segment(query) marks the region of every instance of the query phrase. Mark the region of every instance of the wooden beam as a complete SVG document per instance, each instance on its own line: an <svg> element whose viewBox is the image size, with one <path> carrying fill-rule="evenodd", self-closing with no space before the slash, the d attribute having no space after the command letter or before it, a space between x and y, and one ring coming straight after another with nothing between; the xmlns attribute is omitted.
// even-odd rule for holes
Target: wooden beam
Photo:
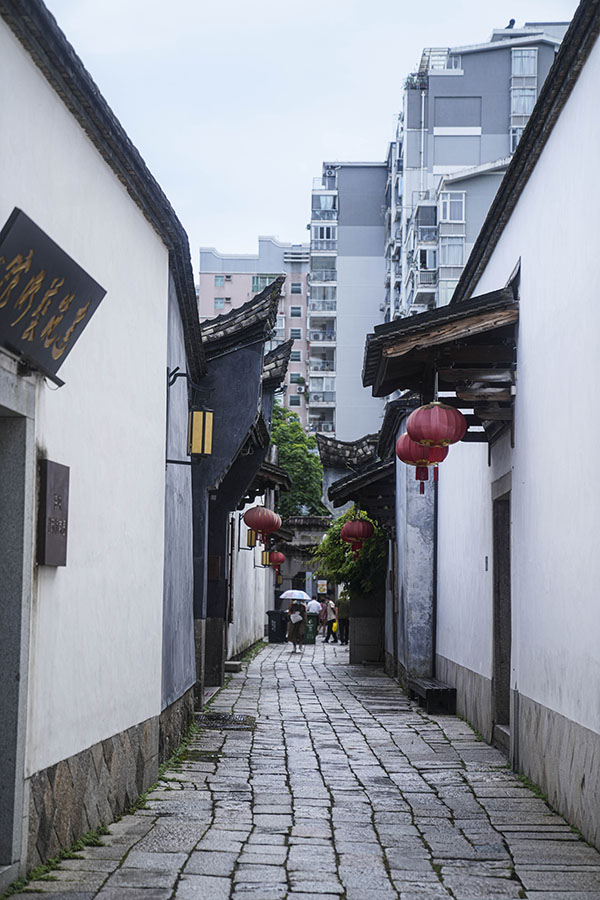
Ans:
<svg viewBox="0 0 600 900"><path fill-rule="evenodd" d="M511 421L513 416L513 412L512 408L495 407L487 405L476 405L474 410L475 414L480 420L491 421Z"/></svg>
<svg viewBox="0 0 600 900"><path fill-rule="evenodd" d="M461 400L470 401L476 404L479 403L492 400L499 401L510 401L512 397L510 389L506 389L495 387L481 387L481 388L469 390L470 389L457 390L457 395Z"/></svg>
<svg viewBox="0 0 600 900"><path fill-rule="evenodd" d="M510 368L493 369L489 368L477 368L438 368L438 377L445 381L456 382L462 382L506 383L510 384L514 383L514 371Z"/></svg>
<svg viewBox="0 0 600 900"><path fill-rule="evenodd" d="M462 338L491 331L517 322L519 315L518 303L513 303L507 309L488 312L481 312L452 321L444 325L435 324L430 326L430 330L423 329L419 334L397 339L394 343L382 350L384 357L390 358L401 357L416 349L437 346Z"/></svg>
<svg viewBox="0 0 600 900"><path fill-rule="evenodd" d="M488 439L487 434L483 431L472 431L468 430L462 439L462 442L470 443L474 442L487 443Z"/></svg>

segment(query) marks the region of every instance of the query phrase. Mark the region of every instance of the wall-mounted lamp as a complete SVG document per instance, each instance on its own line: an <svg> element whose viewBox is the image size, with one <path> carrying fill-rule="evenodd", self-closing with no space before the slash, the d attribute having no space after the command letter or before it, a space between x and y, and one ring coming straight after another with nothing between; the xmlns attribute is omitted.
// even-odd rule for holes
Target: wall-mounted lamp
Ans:
<svg viewBox="0 0 600 900"><path fill-rule="evenodd" d="M269 566L270 564L270 551L268 550L264 550L261 554L261 564L264 566Z"/></svg>
<svg viewBox="0 0 600 900"><path fill-rule="evenodd" d="M214 411L204 408L202 399L190 404L188 416L187 455L191 457L190 461L186 460L167 459L166 463L181 465L192 465L198 462L201 457L210 456L213 451L213 427ZM199 393L212 393L212 390L208 390L193 383L186 372L181 372L177 368L172 371L167 369L167 385L170 389L179 378L185 378L188 385L192 390L192 398ZM169 411L168 393L167 395L167 416Z"/></svg>
<svg viewBox="0 0 600 900"><path fill-rule="evenodd" d="M188 441L187 452L190 457L204 456L212 455L213 438L213 422L214 412L211 410L197 408L189 410L188 427Z"/></svg>
<svg viewBox="0 0 600 900"><path fill-rule="evenodd" d="M247 529L247 544L248 548L255 548L257 541L257 532L252 529Z"/></svg>

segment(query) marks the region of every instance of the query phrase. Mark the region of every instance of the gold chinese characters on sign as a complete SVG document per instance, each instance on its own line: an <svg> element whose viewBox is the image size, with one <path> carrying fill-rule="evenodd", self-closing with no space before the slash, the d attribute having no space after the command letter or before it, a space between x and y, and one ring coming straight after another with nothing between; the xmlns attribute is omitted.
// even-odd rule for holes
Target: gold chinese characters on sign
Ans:
<svg viewBox="0 0 600 900"><path fill-rule="evenodd" d="M56 372L106 292L96 282L21 211L15 210L0 234L0 341L8 349L25 357L29 362L51 376Z"/></svg>

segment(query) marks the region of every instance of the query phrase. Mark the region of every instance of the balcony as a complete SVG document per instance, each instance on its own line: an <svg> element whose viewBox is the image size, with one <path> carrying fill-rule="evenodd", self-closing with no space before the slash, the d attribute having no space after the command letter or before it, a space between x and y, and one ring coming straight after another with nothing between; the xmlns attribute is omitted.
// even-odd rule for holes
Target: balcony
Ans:
<svg viewBox="0 0 600 900"><path fill-rule="evenodd" d="M333 220L333 221L337 220L338 211L335 209L313 209L311 212L311 220L314 221Z"/></svg>
<svg viewBox="0 0 600 900"><path fill-rule="evenodd" d="M313 330L309 332L309 340L312 342L329 342L334 343L336 340L336 332L333 330Z"/></svg>
<svg viewBox="0 0 600 900"><path fill-rule="evenodd" d="M324 391L326 392L311 391L309 395L309 406L331 406L335 405L336 395L336 391Z"/></svg>
<svg viewBox="0 0 600 900"><path fill-rule="evenodd" d="M337 251L337 239L316 239L311 241L310 246L311 251Z"/></svg>
<svg viewBox="0 0 600 900"><path fill-rule="evenodd" d="M335 425L333 421L315 420L310 420L308 427L309 432L320 432L335 433Z"/></svg>
<svg viewBox="0 0 600 900"><path fill-rule="evenodd" d="M309 303L309 309L311 313L328 312L335 312L337 308L337 304L336 300L311 300Z"/></svg>
<svg viewBox="0 0 600 900"><path fill-rule="evenodd" d="M417 243L436 243L438 238L438 230L437 226L419 226L417 230Z"/></svg>
<svg viewBox="0 0 600 900"><path fill-rule="evenodd" d="M438 280L438 269L432 270L417 270L415 273L415 287L418 289L435 290Z"/></svg>
<svg viewBox="0 0 600 900"><path fill-rule="evenodd" d="M402 278L402 265L399 261L395 263L393 269L394 283L395 285L401 282Z"/></svg>
<svg viewBox="0 0 600 900"><path fill-rule="evenodd" d="M310 279L311 283L320 282L333 282L337 281L337 271L334 269L328 269L324 270L312 270L310 273Z"/></svg>
<svg viewBox="0 0 600 900"><path fill-rule="evenodd" d="M309 361L309 369L311 373L315 372L335 372L335 360L329 360L315 359L311 358Z"/></svg>

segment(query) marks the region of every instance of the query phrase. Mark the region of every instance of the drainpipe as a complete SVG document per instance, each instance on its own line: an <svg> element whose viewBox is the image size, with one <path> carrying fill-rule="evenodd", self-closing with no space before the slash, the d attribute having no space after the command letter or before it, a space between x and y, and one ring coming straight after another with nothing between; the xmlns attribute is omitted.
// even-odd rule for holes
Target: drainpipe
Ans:
<svg viewBox="0 0 600 900"><path fill-rule="evenodd" d="M421 92L421 139L420 160L421 164L420 181L420 189L421 195L424 191L425 162L424 158L425 142L425 124L424 120L425 116L425 97L426 93L423 89Z"/></svg>
<svg viewBox="0 0 600 900"><path fill-rule="evenodd" d="M438 562L438 482L434 482L433 501L434 506L433 515L434 519L433 524L433 555L432 576L433 580L432 589L432 645L431 678L436 678L437 629L437 584Z"/></svg>

